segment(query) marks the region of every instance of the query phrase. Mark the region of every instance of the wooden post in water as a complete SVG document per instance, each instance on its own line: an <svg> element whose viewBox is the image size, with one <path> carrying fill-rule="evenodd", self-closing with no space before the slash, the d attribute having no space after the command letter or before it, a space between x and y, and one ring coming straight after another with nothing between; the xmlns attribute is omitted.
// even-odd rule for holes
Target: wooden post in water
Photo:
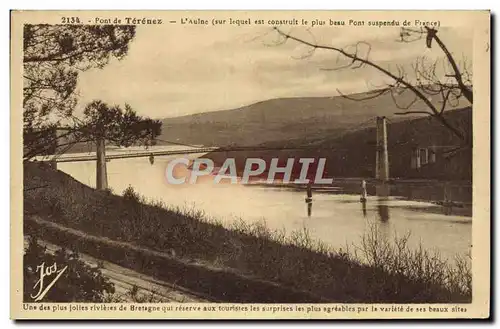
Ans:
<svg viewBox="0 0 500 329"><path fill-rule="evenodd" d="M312 184L310 183L309 182L306 188L306 195L307 195L305 200L307 205L307 209L308 217L311 217L312 211Z"/></svg>
<svg viewBox="0 0 500 329"><path fill-rule="evenodd" d="M310 183L308 183L306 190L306 196L307 194L306 201L312 201L312 184Z"/></svg>
<svg viewBox="0 0 500 329"><path fill-rule="evenodd" d="M389 178L389 162L388 157L387 134L387 130L386 117L377 117L376 126L377 141L376 146L376 179L378 180L377 187L377 195L386 197L390 195L388 182Z"/></svg>
<svg viewBox="0 0 500 329"><path fill-rule="evenodd" d="M105 150L105 140L101 138L97 140L97 146L96 153L97 157L96 168L96 190L104 190L108 188L107 173L106 165Z"/></svg>

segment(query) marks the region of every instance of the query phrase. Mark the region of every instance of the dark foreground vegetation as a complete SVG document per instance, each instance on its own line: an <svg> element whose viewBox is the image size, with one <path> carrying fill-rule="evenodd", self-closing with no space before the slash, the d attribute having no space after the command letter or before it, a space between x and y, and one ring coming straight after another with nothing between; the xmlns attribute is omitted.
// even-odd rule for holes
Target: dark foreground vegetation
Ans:
<svg viewBox="0 0 500 329"><path fill-rule="evenodd" d="M75 301L96 302L103 302L107 296L114 294L115 290L114 286L109 279L103 276L99 268L92 267L81 260L78 253L72 252L62 249L58 250L53 254L48 253L44 247L39 244L33 235L29 240L28 246L25 248L23 281L24 289L24 301L28 302L34 300L37 296L37 292L40 292L40 285L38 282L40 279L39 267L41 263L48 267L54 264L59 264L59 270L67 266L64 280L59 280L43 297L42 302L71 302Z"/></svg>
<svg viewBox="0 0 500 329"><path fill-rule="evenodd" d="M41 235L43 239L96 256L165 280L175 281L178 285L207 296L213 301L250 302L440 302L446 303L471 302L471 271L467 260L459 259L454 267L423 249L412 250L407 247L407 236L392 242L383 240L375 229L365 236L361 245L351 250L334 251L311 238L306 230L287 234L281 231L271 231L262 224L249 224L241 221L226 229L220 222L209 219L200 212L168 208L161 202L145 200L129 188L121 197L108 191L97 191L78 182L66 174L38 164L26 164L24 168L24 212L26 233ZM32 218L38 218L55 224L51 226L38 223ZM89 237L81 236L84 231Z"/></svg>
<svg viewBox="0 0 500 329"><path fill-rule="evenodd" d="M102 273L102 265L93 266L82 260L79 253L63 248L51 252L36 239L40 235L49 239L47 227L33 226L37 222L32 222L26 225L28 238L25 243L23 262L23 302L87 302L102 303L111 302L116 303L123 302L146 303L166 302L155 290L144 293L137 285L133 285L122 293L117 291L114 283ZM45 269L55 264L59 266L57 271L64 270L60 280L56 281L42 298L40 287L40 264L45 264ZM74 242L65 244L74 247Z"/></svg>

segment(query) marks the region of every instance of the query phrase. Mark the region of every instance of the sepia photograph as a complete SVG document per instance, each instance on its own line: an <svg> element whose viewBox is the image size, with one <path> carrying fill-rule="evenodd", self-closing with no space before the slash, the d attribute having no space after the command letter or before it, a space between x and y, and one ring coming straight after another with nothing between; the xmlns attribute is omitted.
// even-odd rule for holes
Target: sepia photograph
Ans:
<svg viewBox="0 0 500 329"><path fill-rule="evenodd" d="M18 199L12 199L13 244L12 256L19 260L19 311L45 317L77 316L91 318L94 311L115 313L126 303L126 316L166 317L178 311L188 318L197 311L244 318L245 312L266 313L265 317L373 317L377 312L400 313L399 317L465 317L472 308L489 315L489 77L478 86L478 75L489 73L489 12L258 12L161 12L89 12L11 12L12 29L12 143L11 164L16 164Z"/></svg>

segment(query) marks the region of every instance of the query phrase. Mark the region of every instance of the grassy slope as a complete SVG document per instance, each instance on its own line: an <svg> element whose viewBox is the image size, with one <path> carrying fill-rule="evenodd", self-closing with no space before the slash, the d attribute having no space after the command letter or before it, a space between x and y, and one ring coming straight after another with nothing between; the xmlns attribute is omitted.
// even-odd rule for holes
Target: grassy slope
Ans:
<svg viewBox="0 0 500 329"><path fill-rule="evenodd" d="M178 210L167 209L164 205L157 203L143 204L132 193L127 197L117 196L105 191L97 191L78 182L66 174L35 164L27 164L24 169L25 181L24 212L27 217L35 215L47 220L94 235L147 248L153 251L170 253L174 258L186 263L202 265L273 282L281 286L302 290L331 301L350 302L471 302L469 270L451 271L442 262L434 261L426 254L392 253L384 246L384 253L370 258L370 246L383 245L376 239L370 243L369 238L364 250L371 266L363 265L351 258L350 254L334 252L312 241L306 232L295 232L289 239L278 232L271 232L261 225L250 226L242 222L227 230L219 223L207 222L200 213L185 213ZM203 276L194 278L210 289L211 281L205 282ZM167 267L160 269L164 272L170 271Z"/></svg>

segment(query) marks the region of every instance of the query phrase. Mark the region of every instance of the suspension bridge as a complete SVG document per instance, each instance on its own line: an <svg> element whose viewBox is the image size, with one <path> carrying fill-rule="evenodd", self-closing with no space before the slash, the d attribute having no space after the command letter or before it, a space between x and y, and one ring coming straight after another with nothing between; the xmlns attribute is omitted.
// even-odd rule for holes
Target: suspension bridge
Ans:
<svg viewBox="0 0 500 329"><path fill-rule="evenodd" d="M132 158L137 158L155 156L165 156L189 154L199 154L203 153L216 152L220 153L225 152L236 152L269 151L298 150L318 150L321 148L308 146L300 147L279 147L251 146L247 147L243 146L239 146L235 147L198 147L186 149L168 150L155 149L136 151L127 151L110 154L109 153L105 155L105 160ZM95 161L97 160L97 156L95 152L87 154L67 154L44 156L35 157L36 161L47 162L57 162L55 163L70 162Z"/></svg>
<svg viewBox="0 0 500 329"><path fill-rule="evenodd" d="M157 140L167 144L184 147L184 148L172 150L158 149L128 150L111 150L105 154L105 160L162 156L182 155L187 154L199 154L213 152L241 152L264 151L305 150L318 150L322 148L315 145L309 145L289 147L283 146L228 146L222 147L193 145L158 139ZM89 152L88 154L78 153L65 153L35 157L36 161L56 163L71 162L96 161L97 157L96 152ZM370 119L354 125L345 129L339 134L335 135L334 138L340 138L347 134L370 126L376 122L376 118L370 118ZM330 140L333 137L329 136ZM315 142L321 142L319 140Z"/></svg>
<svg viewBox="0 0 500 329"><path fill-rule="evenodd" d="M156 149L130 152L132 151L113 153L115 154L105 154L105 160L132 158L137 158L155 156L164 156L186 154L208 153L217 150L217 147L201 147L197 148L174 150L154 150ZM67 162L97 161L97 156L94 152L89 154L65 154L57 156L45 156L36 158L37 161L52 162L60 163Z"/></svg>
<svg viewBox="0 0 500 329"><path fill-rule="evenodd" d="M115 159L137 158L148 157L152 164L155 156L165 156L195 154L201 154L213 152L237 152L299 150L319 150L319 148L312 145L297 146L291 147L282 146L278 147L274 146L242 146L210 147L200 146L163 141L177 146L181 149L171 149L167 150L163 149L129 150L112 150L106 151L104 140L100 140L97 144L97 150L89 154L71 154L65 153L47 156L41 156L34 159L37 161L50 163L53 167L57 168L57 163L68 162L96 161L96 183L97 189L106 189L108 185L107 176L106 162ZM376 178L383 182L387 182L389 178L389 170L387 146L387 136L386 117L375 117L355 125L346 129L335 137L339 138L348 133L354 131L367 124L372 124L375 120L376 132ZM335 149L329 148L329 152ZM381 191L380 194L386 194Z"/></svg>

